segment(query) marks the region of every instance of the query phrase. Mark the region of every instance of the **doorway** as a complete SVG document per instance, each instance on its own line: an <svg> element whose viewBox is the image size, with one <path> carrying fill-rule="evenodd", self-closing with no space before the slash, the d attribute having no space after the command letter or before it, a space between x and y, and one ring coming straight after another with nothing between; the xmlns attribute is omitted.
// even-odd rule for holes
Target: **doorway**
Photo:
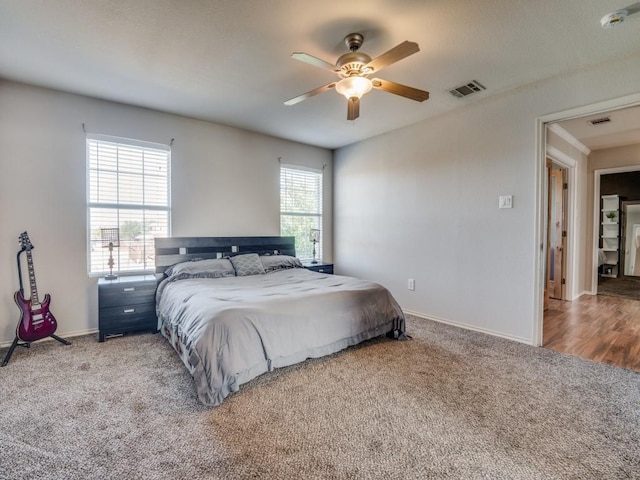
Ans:
<svg viewBox="0 0 640 480"><path fill-rule="evenodd" d="M566 298L565 288L566 282L565 274L567 242L566 217L568 182L567 169L556 164L548 157L546 161L547 169L548 194L547 205L547 253L546 286L545 307L548 303L548 298L562 300Z"/></svg>
<svg viewBox="0 0 640 480"><path fill-rule="evenodd" d="M546 172L549 149L547 142L547 127L558 122L581 118L591 115L603 114L640 105L640 93L543 116L537 119L537 137L538 151L536 163L537 180L536 191L536 236L537 240L535 256L537 266L534 299L534 318L533 345L542 346L543 342L544 309L547 296L547 282L548 254L547 250L548 220L548 185ZM566 275L567 283L572 282L571 288L565 285L568 302L561 302L570 305L579 298L584 298L583 294L589 293L589 260L591 256L597 267L598 248L594 248L593 257L587 253L590 249L589 245L585 244L584 235L590 220L585 224L583 205L578 219L575 214L578 206L577 202L584 197L586 191L591 189L587 176L592 174L583 171L578 175L576 168L569 168L569 176L568 229L567 248L563 253L568 262ZM574 193L571 193L571 182L574 178L580 182L574 184ZM585 272L585 258L587 263Z"/></svg>

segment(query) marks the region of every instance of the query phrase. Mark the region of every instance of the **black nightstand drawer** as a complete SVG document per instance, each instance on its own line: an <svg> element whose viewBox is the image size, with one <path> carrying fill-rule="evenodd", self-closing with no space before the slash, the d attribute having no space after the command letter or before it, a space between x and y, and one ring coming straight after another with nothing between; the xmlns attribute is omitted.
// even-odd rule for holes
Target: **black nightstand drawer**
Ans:
<svg viewBox="0 0 640 480"><path fill-rule="evenodd" d="M143 330L155 331L157 327L157 318L155 314L148 313L144 314L138 314L125 317L114 318L109 320L102 325L100 331L100 336L115 334L121 334L134 331Z"/></svg>
<svg viewBox="0 0 640 480"><path fill-rule="evenodd" d="M317 263L319 264L304 264L305 268L316 272L329 274L333 274L334 272L333 264L324 264Z"/></svg>
<svg viewBox="0 0 640 480"><path fill-rule="evenodd" d="M133 283L131 284L123 283L118 284L101 286L99 290L99 304L101 308L124 305L129 305L145 303L155 303L155 298L156 284Z"/></svg>
<svg viewBox="0 0 640 480"><path fill-rule="evenodd" d="M107 322L110 324L116 321L123 321L126 319L131 319L130 323L134 321L138 318L144 318L155 315L155 304L151 304L141 304L100 308L100 318L101 322Z"/></svg>

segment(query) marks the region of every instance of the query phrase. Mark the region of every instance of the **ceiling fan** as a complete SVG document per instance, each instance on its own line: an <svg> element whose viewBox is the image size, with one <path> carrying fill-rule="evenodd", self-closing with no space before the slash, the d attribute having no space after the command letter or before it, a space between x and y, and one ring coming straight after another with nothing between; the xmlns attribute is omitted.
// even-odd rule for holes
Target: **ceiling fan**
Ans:
<svg viewBox="0 0 640 480"><path fill-rule="evenodd" d="M284 105L293 105L313 96L334 88L340 94L344 95L347 99L348 112L347 119L354 120L359 117L360 98L374 88L421 102L429 98L429 92L378 78L368 78L373 74L394 63L419 51L418 43L405 41L395 47L373 59L365 53L359 50L364 40L363 34L351 33L346 36L344 40L350 52L339 57L334 65L330 63L306 53L296 52L291 55L295 59L334 72L339 76L340 80L327 84L286 101Z"/></svg>
<svg viewBox="0 0 640 480"><path fill-rule="evenodd" d="M640 2L637 2L607 15L603 16L601 20L601 24L602 28L610 28L618 25L624 22L628 16L636 14L640 12Z"/></svg>

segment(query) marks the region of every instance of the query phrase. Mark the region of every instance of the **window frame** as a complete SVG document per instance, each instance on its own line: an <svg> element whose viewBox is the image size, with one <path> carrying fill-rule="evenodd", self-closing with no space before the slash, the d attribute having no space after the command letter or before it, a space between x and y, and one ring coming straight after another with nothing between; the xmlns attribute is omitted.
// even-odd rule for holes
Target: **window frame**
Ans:
<svg viewBox="0 0 640 480"><path fill-rule="evenodd" d="M291 236L291 234L283 232L283 216L287 216L314 217L318 219L317 223L320 230L320 240L316 245L316 254L315 259L319 262L323 261L324 215L325 215L324 208L324 169L291 164L280 164L279 178L280 218L280 234L284 236ZM319 197L318 202L319 213L311 213L291 211L284 211L282 203L283 194L282 185L282 177L284 168L285 169L315 174L318 178L320 183L318 193ZM313 258L311 253L307 256L300 256L300 252L307 250L301 248L301 245L296 244L296 254L303 262L310 262ZM305 232L305 238L308 244L312 244L309 240L309 232Z"/></svg>
<svg viewBox="0 0 640 480"><path fill-rule="evenodd" d="M92 257L91 208L101 208L121 210L139 210L162 211L167 213L167 236L171 236L172 226L171 172L171 159L172 153L170 145L128 138L97 134L87 134L85 140L86 186L86 226L85 231L86 237L87 271L89 278L103 277L109 270L92 271ZM151 205L139 204L129 203L91 202L91 169L90 146L91 141L114 144L129 147L140 148L167 152L167 201L166 206ZM113 273L120 276L155 273L155 265L146 268L121 270L114 266Z"/></svg>

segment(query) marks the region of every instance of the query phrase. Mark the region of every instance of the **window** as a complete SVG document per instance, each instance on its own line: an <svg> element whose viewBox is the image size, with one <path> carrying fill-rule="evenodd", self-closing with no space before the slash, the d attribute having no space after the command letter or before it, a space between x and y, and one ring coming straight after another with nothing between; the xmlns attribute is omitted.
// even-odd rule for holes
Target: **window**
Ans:
<svg viewBox="0 0 640 480"><path fill-rule="evenodd" d="M88 254L89 274L101 274L109 272L109 241L113 242L113 272L141 272L154 270L154 237L165 237L170 235L170 196L169 192L170 150L168 146L101 136L88 136L87 140L88 200Z"/></svg>
<svg viewBox="0 0 640 480"><path fill-rule="evenodd" d="M290 166L281 166L280 185L281 207L281 236L294 236L296 240L296 253L299 258L306 260L313 258L313 244L310 240L310 229L322 229L322 192L323 188L322 171ZM322 240L316 246L316 259L322 259Z"/></svg>

